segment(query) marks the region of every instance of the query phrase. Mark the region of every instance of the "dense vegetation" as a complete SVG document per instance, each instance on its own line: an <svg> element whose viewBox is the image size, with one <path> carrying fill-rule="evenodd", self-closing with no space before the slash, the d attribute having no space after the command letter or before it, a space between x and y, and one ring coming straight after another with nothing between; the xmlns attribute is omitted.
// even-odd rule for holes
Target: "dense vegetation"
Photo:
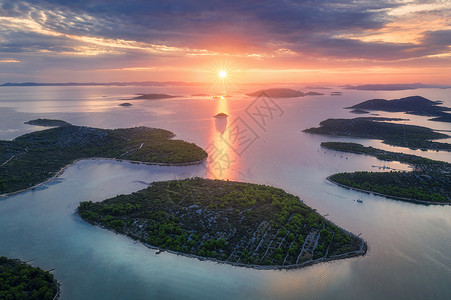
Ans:
<svg viewBox="0 0 451 300"><path fill-rule="evenodd" d="M451 110L450 108L439 106L437 106L443 102L437 101L432 101L420 96L410 96L405 98L389 100L381 99L376 99L368 100L347 108L348 109L353 109L374 110L392 112L404 112L415 115L434 116L434 121L451 122L451 115L445 112Z"/></svg>
<svg viewBox="0 0 451 300"><path fill-rule="evenodd" d="M391 196L436 203L444 203L451 202L451 164L445 162L437 161L413 155L391 152L369 147L354 143L327 142L320 145L323 147L340 151L370 155L382 160L391 161L398 161L412 165L415 171L410 172L390 172L386 173L370 172L339 173L331 176L330 180L346 186L379 193Z"/></svg>
<svg viewBox="0 0 451 300"><path fill-rule="evenodd" d="M434 142L430 140L448 138L448 135L436 132L430 129L425 127L384 122L385 121L395 120L396 119L365 117L361 117L352 119L328 119L321 122L320 127L307 129L304 132L337 136L360 137L358 138L380 139L385 143L391 145L411 148L414 149L427 149L451 151L451 144L447 143Z"/></svg>
<svg viewBox="0 0 451 300"><path fill-rule="evenodd" d="M38 118L40 119L36 119L25 122L25 124L40 126L51 127L57 127L71 125L71 124L62 120L50 119L46 119Z"/></svg>
<svg viewBox="0 0 451 300"><path fill-rule="evenodd" d="M146 189L127 195L122 195L98 203L82 202L77 211L83 219L94 224L98 224L153 246L199 257L213 258L220 261L248 265L295 266L311 263L319 259L328 259L365 254L366 247L362 240L344 231L325 219L314 210L302 203L299 198L274 187L236 182L196 178L177 181L155 182Z"/></svg>
<svg viewBox="0 0 451 300"><path fill-rule="evenodd" d="M0 299L8 300L19 299L24 300L28 299L45 300L51 300L57 295L57 287L53 275L47 271L41 270L39 267L35 268L28 265L17 260L13 260L2 256L0 259Z"/></svg>
<svg viewBox="0 0 451 300"><path fill-rule="evenodd" d="M174 134L166 130L141 127L111 130L77 126L68 125L31 133L19 137L12 141L0 141L0 193L14 192L37 184L55 175L61 168L77 159L97 157L114 158L154 163L162 163L175 164L192 163L204 160L207 156L206 152L194 144L179 140L173 140Z"/></svg>

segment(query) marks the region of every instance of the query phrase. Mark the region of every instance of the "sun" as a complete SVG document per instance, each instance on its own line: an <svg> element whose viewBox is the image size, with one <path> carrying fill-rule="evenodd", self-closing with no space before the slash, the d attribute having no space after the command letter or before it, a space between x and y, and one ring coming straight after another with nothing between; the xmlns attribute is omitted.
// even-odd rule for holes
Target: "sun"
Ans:
<svg viewBox="0 0 451 300"><path fill-rule="evenodd" d="M227 72L225 70L221 70L220 72L219 70L219 77L221 78L225 78L227 76Z"/></svg>

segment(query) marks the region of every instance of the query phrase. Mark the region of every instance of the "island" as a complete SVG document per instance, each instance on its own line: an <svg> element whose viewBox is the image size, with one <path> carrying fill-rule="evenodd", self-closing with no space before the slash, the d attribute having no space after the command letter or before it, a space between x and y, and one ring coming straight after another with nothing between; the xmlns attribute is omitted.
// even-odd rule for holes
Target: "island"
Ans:
<svg viewBox="0 0 451 300"><path fill-rule="evenodd" d="M226 118L229 116L225 113L219 113L214 116L216 118Z"/></svg>
<svg viewBox="0 0 451 300"><path fill-rule="evenodd" d="M369 117L361 117L352 119L328 119L320 122L320 127L306 129L302 131L309 133L336 136L352 137L382 140L386 144L414 149L451 151L451 144L447 143L431 141L450 137L443 133L436 132L429 128L420 126L392 123L386 121L400 121L403 119L395 118Z"/></svg>
<svg viewBox="0 0 451 300"><path fill-rule="evenodd" d="M127 102L123 103L122 103L117 106L120 106L127 107L132 106L132 104Z"/></svg>
<svg viewBox="0 0 451 300"><path fill-rule="evenodd" d="M122 195L96 203L89 201L81 202L78 208L78 214L89 223L99 225L142 242L149 247L173 253L235 265L265 269L286 268L295 268L326 261L366 254L367 246L364 240L336 226L306 205L296 196L287 193L280 189L268 186L238 182L197 178L191 179L154 182L147 188L128 195Z"/></svg>
<svg viewBox="0 0 451 300"><path fill-rule="evenodd" d="M71 124L65 121L53 119L38 118L40 119L29 120L31 121L24 122L24 124L39 126L46 127L55 127L66 126L71 125Z"/></svg>
<svg viewBox="0 0 451 300"><path fill-rule="evenodd" d="M447 85L427 84L418 83L415 83L411 84L369 84L353 86L354 85L348 85L343 88L353 90L376 91L391 91L406 90L410 90L424 88L439 88L444 89L451 88L451 86Z"/></svg>
<svg viewBox="0 0 451 300"><path fill-rule="evenodd" d="M245 95L249 96L252 96L257 97L263 95L265 95L272 98L286 98L301 97L308 96L323 95L323 94L315 92L309 92L305 93L300 91L295 90L286 88L274 88L270 89L261 90L251 93Z"/></svg>
<svg viewBox="0 0 451 300"><path fill-rule="evenodd" d="M451 108L440 106L438 105L443 103L440 101L432 101L420 96L412 96L403 98L390 100L380 99L374 99L365 101L350 107L346 107L345 109L373 110L391 112L404 112L409 114L425 116L434 116L433 121L451 122L451 114L445 112L447 111L451 111Z"/></svg>
<svg viewBox="0 0 451 300"><path fill-rule="evenodd" d="M171 132L166 130L144 127L140 127L121 129L103 129L71 125L66 125L22 135L11 141L0 141L0 194L6 194L30 188L58 175L63 168L79 159L98 158L107 158L154 164L181 165L202 163L206 158L208 154L201 148L194 144L180 140L174 140L175 135Z"/></svg>
<svg viewBox="0 0 451 300"><path fill-rule="evenodd" d="M141 99L150 100L167 99L179 97L180 96L176 96L164 94L137 94L140 95L129 100L143 100Z"/></svg>
<svg viewBox="0 0 451 300"><path fill-rule="evenodd" d="M354 109L350 111L350 113L357 114L369 114L369 112L361 109Z"/></svg>
<svg viewBox="0 0 451 300"><path fill-rule="evenodd" d="M196 93L198 94L193 94L190 96L195 97L210 97L210 94L204 93Z"/></svg>
<svg viewBox="0 0 451 300"><path fill-rule="evenodd" d="M366 147L360 144L355 143L335 142L324 142L320 145L325 148L344 152L368 155L373 156L381 160L390 161L397 161L411 165L413 171L407 172L400 171L394 172L364 172L340 173L332 175L328 179L333 182L346 187L382 195L406 201L430 204L451 204L451 164L445 162L433 160L413 155L387 151L371 147Z"/></svg>
<svg viewBox="0 0 451 300"><path fill-rule="evenodd" d="M9 259L4 256L0 256L0 299L21 299L25 300L32 299L48 300L57 299L59 295L59 287L53 275L48 271L41 270L39 267L33 267L19 260L13 259Z"/></svg>

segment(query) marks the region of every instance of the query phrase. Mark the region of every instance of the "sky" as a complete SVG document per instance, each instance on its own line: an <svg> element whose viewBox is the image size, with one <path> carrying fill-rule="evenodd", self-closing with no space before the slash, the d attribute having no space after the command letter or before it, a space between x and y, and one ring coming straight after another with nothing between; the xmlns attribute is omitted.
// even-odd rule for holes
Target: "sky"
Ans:
<svg viewBox="0 0 451 300"><path fill-rule="evenodd" d="M209 82L223 68L239 83L326 83L349 84L392 83L418 83L451 84L451 0L421 1L288 1L214 0L204 1L184 0L176 1L130 0L115 1L105 0L39 0L25 1L0 0L0 83L33 81L40 82L69 82L156 81Z"/></svg>

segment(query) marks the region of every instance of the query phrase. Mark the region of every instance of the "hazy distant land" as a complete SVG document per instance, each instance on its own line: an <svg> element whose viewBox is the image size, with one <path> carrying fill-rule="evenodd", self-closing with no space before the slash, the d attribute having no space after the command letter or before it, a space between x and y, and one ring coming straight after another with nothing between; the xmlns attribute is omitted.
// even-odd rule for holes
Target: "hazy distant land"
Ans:
<svg viewBox="0 0 451 300"><path fill-rule="evenodd" d="M32 187L50 178L58 175L61 169L79 159L99 157L119 159L149 163L174 164L187 164L200 163L207 157L207 153L201 148L192 143L172 139L175 135L167 130L143 127L110 130L71 125L64 121L40 119L28 122L34 124L51 124L55 127L55 121L59 122L62 126L23 135L11 141L0 141L0 193L11 193Z"/></svg>
<svg viewBox="0 0 451 300"><path fill-rule="evenodd" d="M176 96L164 94L138 94L140 95L129 100L140 100L142 99L149 100L166 99L179 97L180 96Z"/></svg>
<svg viewBox="0 0 451 300"><path fill-rule="evenodd" d="M415 84L374 84L358 85L352 86L354 85L348 85L344 87L345 89L356 90L379 91L389 91L406 90L410 90L422 88L439 88L446 89L451 88L451 86L449 85L437 85L417 83L413 83Z"/></svg>
<svg viewBox="0 0 451 300"><path fill-rule="evenodd" d="M102 226L127 235L151 247L202 259L211 259L216 261L235 265L269 269L280 268L295 268L320 262L366 254L366 244L362 239L341 229L301 202L299 198L280 189L269 186L229 181L195 178L176 181L154 182L147 188L129 195L121 195L98 203L82 202L78 209L79 216L91 223Z"/></svg>
<svg viewBox="0 0 451 300"><path fill-rule="evenodd" d="M270 89L261 90L251 93L245 94L248 96L252 96L257 97L263 95L274 98L286 98L301 97L308 96L323 95L323 94L315 92L311 92L311 91L306 93L299 91L291 89L285 88L274 88Z"/></svg>

